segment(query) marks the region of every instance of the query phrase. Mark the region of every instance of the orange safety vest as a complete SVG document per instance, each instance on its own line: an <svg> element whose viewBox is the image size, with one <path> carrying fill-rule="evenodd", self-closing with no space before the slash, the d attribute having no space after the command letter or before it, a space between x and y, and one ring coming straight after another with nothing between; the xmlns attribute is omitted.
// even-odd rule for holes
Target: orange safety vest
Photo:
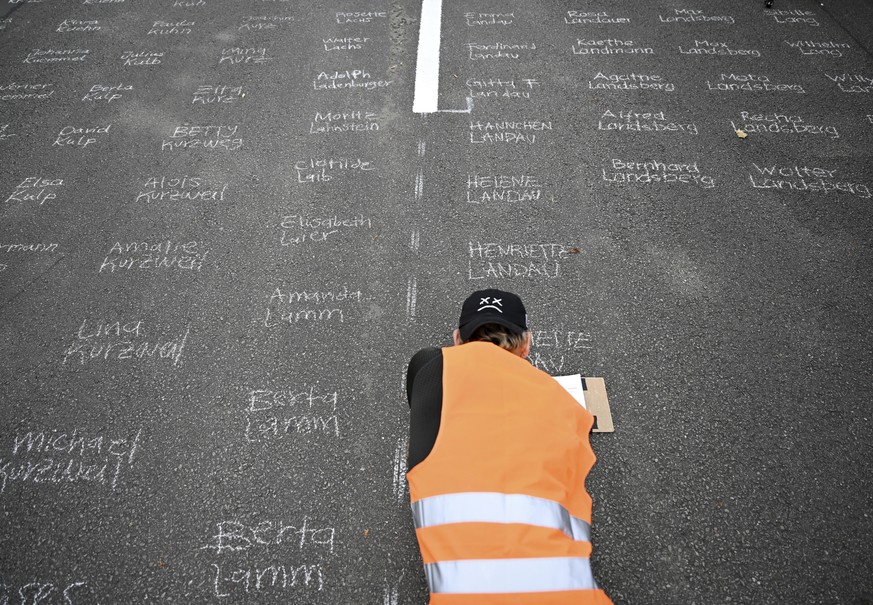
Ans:
<svg viewBox="0 0 873 605"><path fill-rule="evenodd" d="M443 349L443 400L439 432L430 455L407 473L413 516L431 596L430 605L606 605L612 602L594 581L589 562L591 552L590 531L592 504L583 484L596 459L587 440L594 418L553 379L521 358L491 343L475 342Z"/></svg>

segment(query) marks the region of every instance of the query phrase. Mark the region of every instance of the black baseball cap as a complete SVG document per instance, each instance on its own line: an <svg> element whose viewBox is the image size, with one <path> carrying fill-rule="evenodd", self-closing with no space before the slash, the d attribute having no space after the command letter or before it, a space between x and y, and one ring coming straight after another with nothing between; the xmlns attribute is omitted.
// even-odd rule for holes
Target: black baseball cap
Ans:
<svg viewBox="0 0 873 605"><path fill-rule="evenodd" d="M515 294L495 289L487 289L474 292L464 301L459 321L459 329L461 340L466 342L476 329L486 324L495 323L506 327L514 333L521 334L527 330L527 315L526 310L520 298Z"/></svg>

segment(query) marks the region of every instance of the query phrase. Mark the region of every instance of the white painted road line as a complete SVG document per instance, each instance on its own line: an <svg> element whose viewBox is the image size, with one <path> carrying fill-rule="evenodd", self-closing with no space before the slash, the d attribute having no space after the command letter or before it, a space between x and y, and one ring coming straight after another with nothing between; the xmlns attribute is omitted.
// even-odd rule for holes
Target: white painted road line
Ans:
<svg viewBox="0 0 873 605"><path fill-rule="evenodd" d="M441 24L442 0L423 0L420 23L413 112L418 113L433 113L438 111L439 71L441 35Z"/></svg>
<svg viewBox="0 0 873 605"><path fill-rule="evenodd" d="M410 319L415 318L416 314L417 296L417 280L415 276L409 277L407 295L407 314Z"/></svg>
<svg viewBox="0 0 873 605"><path fill-rule="evenodd" d="M423 196L423 181L424 177L423 173L423 169L419 169L416 178L414 193L415 199L421 199Z"/></svg>
<svg viewBox="0 0 873 605"><path fill-rule="evenodd" d="M392 487L397 502L404 502L406 491L406 457L408 446L408 437L401 437L398 441L395 449L393 462Z"/></svg>

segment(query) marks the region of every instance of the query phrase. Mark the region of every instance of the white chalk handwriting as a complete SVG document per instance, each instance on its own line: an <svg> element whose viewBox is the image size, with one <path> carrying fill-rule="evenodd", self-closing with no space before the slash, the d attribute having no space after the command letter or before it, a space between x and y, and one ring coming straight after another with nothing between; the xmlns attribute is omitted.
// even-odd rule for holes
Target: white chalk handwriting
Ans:
<svg viewBox="0 0 873 605"><path fill-rule="evenodd" d="M330 526L312 526L308 517L304 517L300 523L292 524L281 521L262 521L250 524L239 521L223 521L216 523L215 534L210 537L210 542L200 548L202 550L211 550L220 555L254 550L267 552L279 549L331 554L335 551L336 529Z"/></svg>
<svg viewBox="0 0 873 605"><path fill-rule="evenodd" d="M239 125L193 125L188 123L175 127L169 139L163 139L161 146L161 151L174 151L182 149L205 149L211 151L234 151L240 149L243 145L243 139L237 136Z"/></svg>
<svg viewBox="0 0 873 605"><path fill-rule="evenodd" d="M0 252L10 253L15 252L51 253L56 251L58 247L58 243L51 243L47 244L43 243L32 243L28 244L18 243L0 243Z"/></svg>
<svg viewBox="0 0 873 605"><path fill-rule="evenodd" d="M256 389L249 392L245 409L245 437L247 442L264 442L290 437L315 436L340 437L339 419L336 413L338 398L338 391L319 391L313 386L304 386L286 389Z"/></svg>
<svg viewBox="0 0 873 605"><path fill-rule="evenodd" d="M505 26L513 24L515 17L514 12L504 13L485 13L467 12L463 14L468 27L483 26Z"/></svg>
<svg viewBox="0 0 873 605"><path fill-rule="evenodd" d="M819 42L810 40L794 40L796 41L783 40L784 44L798 51L800 55L811 56L843 57L843 51L847 51L852 48L849 44L830 41Z"/></svg>
<svg viewBox="0 0 873 605"><path fill-rule="evenodd" d="M782 113L757 113L742 111L737 121L731 119L730 123L733 130L742 130L749 134L790 134L821 135L825 137L835 139L840 137L837 127L833 125L824 125L808 124L801 115Z"/></svg>
<svg viewBox="0 0 873 605"><path fill-rule="evenodd" d="M835 83L840 91L846 93L854 93L869 94L873 93L873 76L868 76L857 73L852 74L850 73L836 74L832 75L826 72L825 75L831 82Z"/></svg>
<svg viewBox="0 0 873 605"><path fill-rule="evenodd" d="M67 148L83 149L98 142L102 135L109 133L112 124L107 125L86 128L71 126L65 126L58 132L52 145Z"/></svg>
<svg viewBox="0 0 873 605"><path fill-rule="evenodd" d="M736 49L731 47L728 42L719 41L699 40L695 39L691 45L679 45L678 50L680 54L700 56L747 56L756 58L760 58L762 53L756 49Z"/></svg>
<svg viewBox="0 0 873 605"><path fill-rule="evenodd" d="M313 88L316 90L348 90L357 89L367 91L371 91L388 87L394 82L390 80L374 79L371 73L363 69L347 69L342 71L338 70L331 72L320 71L313 81Z"/></svg>
<svg viewBox="0 0 873 605"><path fill-rule="evenodd" d="M538 141L537 132L551 131L553 126L551 121L531 120L508 121L510 120L490 121L470 120L469 125L469 139L471 144L491 144L498 143L532 145Z"/></svg>
<svg viewBox="0 0 873 605"><path fill-rule="evenodd" d="M473 61L502 59L517 60L524 56L531 55L537 48L536 43L505 43L501 42L493 43L482 43L475 42L466 44L468 52L469 60Z"/></svg>
<svg viewBox="0 0 873 605"><path fill-rule="evenodd" d="M339 288L320 290L293 290L276 287L270 295L263 318L259 319L265 327L270 328L285 324L295 325L299 324L329 322L345 322L350 311L361 305L364 297L360 290L351 289L346 284Z"/></svg>
<svg viewBox="0 0 873 605"><path fill-rule="evenodd" d="M513 175L493 174L484 175L476 174L467 174L467 181L466 202L474 204L495 203L512 203L535 202L543 199L543 187L536 176L524 174Z"/></svg>
<svg viewBox="0 0 873 605"><path fill-rule="evenodd" d="M83 365L103 361L126 361L133 362L149 360L162 361L178 366L190 332L190 325L186 328L184 333L172 338L160 336L148 339L143 320L122 321L118 320L91 320L85 319L75 334L73 341L64 352L63 363Z"/></svg>
<svg viewBox="0 0 873 605"><path fill-rule="evenodd" d="M34 177L27 177L17 185L14 191L5 199L5 203L16 202L36 202L41 206L46 202L52 200L57 199L59 188L64 186L64 180L59 178L48 178L40 176Z"/></svg>
<svg viewBox="0 0 873 605"><path fill-rule="evenodd" d="M592 90L608 90L612 91L645 90L671 92L675 91L675 84L670 82L665 81L663 76L656 74L639 74L635 73L617 74L606 74L602 72L598 72L592 79L588 81L588 88Z"/></svg>
<svg viewBox="0 0 873 605"><path fill-rule="evenodd" d="M224 202L228 183L212 187L206 187L204 177L184 175L182 176L152 176L145 181L135 199L136 202L185 202L189 201L196 202Z"/></svg>
<svg viewBox="0 0 873 605"><path fill-rule="evenodd" d="M148 270L153 272L172 271L176 272L191 271L200 272L209 251L203 249L202 243L197 241L177 242L167 240L158 242L139 241L133 242L114 242L98 269L98 273L106 272L110 274L128 272L132 270Z"/></svg>
<svg viewBox="0 0 873 605"><path fill-rule="evenodd" d="M193 94L192 104L198 104L205 105L234 103L244 98L246 94L242 86L214 85L200 85Z"/></svg>
<svg viewBox="0 0 873 605"><path fill-rule="evenodd" d="M597 24L627 24L631 22L631 19L626 17L611 17L606 11L594 12L587 12L575 10L568 10L564 20L566 24L582 25Z"/></svg>
<svg viewBox="0 0 873 605"><path fill-rule="evenodd" d="M592 348L590 333L578 330L557 329L553 329L532 330L532 347L537 349L544 348L548 348L561 349L566 351L581 350L586 350Z"/></svg>
<svg viewBox="0 0 873 605"><path fill-rule="evenodd" d="M158 65L162 63L166 53L163 51L124 51L120 57L124 66L139 66Z"/></svg>
<svg viewBox="0 0 873 605"><path fill-rule="evenodd" d="M569 371L580 351L592 349L593 347L590 333L577 330L561 327L540 330L532 329L532 346L529 359L534 366L550 374L565 373L565 368Z"/></svg>
<svg viewBox="0 0 873 605"><path fill-rule="evenodd" d="M54 85L47 83L24 83L10 82L12 83L0 85L0 101L29 100L45 100L51 98L55 92Z"/></svg>
<svg viewBox="0 0 873 605"><path fill-rule="evenodd" d="M55 243L7 243L0 242L0 253L11 254L17 255L22 253L25 254L49 254L57 252L59 245ZM0 264L0 272L4 271L10 267L6 262ZM0 605L2 605L2 601L0 601Z"/></svg>
<svg viewBox="0 0 873 605"><path fill-rule="evenodd" d="M484 78L467 78L466 83L469 96L474 99L492 98L519 99L529 100L541 84L538 80L531 78L509 78L488 77Z"/></svg>
<svg viewBox="0 0 873 605"><path fill-rule="evenodd" d="M654 54L653 48L642 46L632 40L622 40L614 38L607 39L577 39L575 44L571 47L574 55L602 55L625 54L639 54L650 55Z"/></svg>
<svg viewBox="0 0 873 605"><path fill-rule="evenodd" d="M103 84L93 84L86 95L82 99L83 102L103 102L110 103L118 100L122 98L126 92L133 91L134 87L132 85L120 84L105 85Z"/></svg>
<svg viewBox="0 0 873 605"><path fill-rule="evenodd" d="M603 168L601 172L603 181L614 184L645 184L692 185L708 190L716 185L713 177L701 172L696 162L682 163L655 160L629 161L614 158L610 160L609 168Z"/></svg>
<svg viewBox="0 0 873 605"><path fill-rule="evenodd" d="M562 244L552 243L506 243L471 241L468 244L468 279L473 280L489 279L534 278L556 279L559 275L561 260L567 258L569 247Z"/></svg>
<svg viewBox="0 0 873 605"><path fill-rule="evenodd" d="M0 605L76 605L89 596L90 591L86 582L52 583L35 580L23 585L0 583ZM101 0L86 0L87 3ZM94 601L88 599L89 603Z"/></svg>
<svg viewBox="0 0 873 605"><path fill-rule="evenodd" d="M4 123L0 125L0 141L5 141L10 139L18 135L9 131L9 123Z"/></svg>
<svg viewBox="0 0 873 605"><path fill-rule="evenodd" d="M164 21L154 21L147 33L147 35L187 35L192 33L195 21L183 20L181 21L172 22Z"/></svg>
<svg viewBox="0 0 873 605"><path fill-rule="evenodd" d="M238 567L234 565L224 569L218 564L210 565L214 574L213 593L216 598L223 598L242 593L249 594L260 594L266 591L279 592L291 589L306 589L318 591L324 590L325 574L322 564L290 564L273 562L269 564L261 563L251 567Z"/></svg>
<svg viewBox="0 0 873 605"><path fill-rule="evenodd" d="M358 110L344 112L316 111L314 117L310 123L309 134L365 133L379 131L381 127L380 122L380 116L374 112Z"/></svg>
<svg viewBox="0 0 873 605"><path fill-rule="evenodd" d="M55 63L80 63L85 61L90 55L90 49L44 49L36 48L31 50L22 62L28 64Z"/></svg>
<svg viewBox="0 0 873 605"><path fill-rule="evenodd" d="M673 9L674 15L659 15L659 21L662 23L718 23L731 25L735 24L735 18L731 15L706 15L703 10L697 9Z"/></svg>
<svg viewBox="0 0 873 605"><path fill-rule="evenodd" d="M277 29L283 25L290 25L295 19L290 16L284 16L273 15L269 16L247 16L243 17L238 28L239 31L264 31Z"/></svg>
<svg viewBox="0 0 873 605"><path fill-rule="evenodd" d="M304 244L324 242L331 238L339 237L339 233L372 228L372 219L361 214L350 218L336 216L328 217L316 217L294 214L283 216L280 224L281 232L279 240L281 246L299 246Z"/></svg>
<svg viewBox="0 0 873 605"><path fill-rule="evenodd" d="M780 165L776 164L760 165L753 163L753 171L749 172L748 177L752 187L758 189L769 189L792 192L798 191L809 192L827 195L834 194L850 194L865 199L871 198L871 193L868 185L836 177L838 169L828 169L803 165Z"/></svg>
<svg viewBox="0 0 873 605"><path fill-rule="evenodd" d="M221 49L219 61L219 65L235 66L244 65L262 65L274 60L274 58L267 55L267 49L264 47L230 47Z"/></svg>
<svg viewBox="0 0 873 605"><path fill-rule="evenodd" d="M801 84L797 84L773 83L768 76L757 74L743 74L721 73L718 79L713 82L706 80L706 86L708 90L739 92L791 92L805 95L806 91Z"/></svg>
<svg viewBox="0 0 873 605"><path fill-rule="evenodd" d="M140 444L142 428L125 438L103 433L92 433L78 428L62 429L17 431L9 449L0 449L0 496L11 483L48 483L77 482L107 485L113 489L117 487L122 470L132 467L135 453Z"/></svg>
<svg viewBox="0 0 873 605"><path fill-rule="evenodd" d="M374 19L382 19L387 18L387 12L381 11L365 11L361 12L336 12L335 15L337 24L356 24L370 23L374 21Z"/></svg>
<svg viewBox="0 0 873 605"><path fill-rule="evenodd" d="M199 549L213 552L220 557L246 552L246 558L253 561L252 566L240 567L238 563L211 563L213 597L222 598L242 592L246 594L259 594L267 591L280 592L290 589L319 591L323 590L326 580L322 561L333 556L336 540L336 529L332 526L315 524L305 515L301 521L289 523L281 520L248 521L238 520L226 520L216 523L215 532L208 543ZM270 563L262 563L257 561L268 557ZM296 560L288 564L289 555Z"/></svg>
<svg viewBox="0 0 873 605"><path fill-rule="evenodd" d="M59 24L56 30L58 32L91 32L100 31L102 28L98 20L88 20L66 19Z"/></svg>
<svg viewBox="0 0 873 605"><path fill-rule="evenodd" d="M357 158L329 157L331 158L312 158L295 162L294 166L297 176L297 183L315 183L328 182L336 178L336 173L360 173L376 170L370 161Z"/></svg>
<svg viewBox="0 0 873 605"><path fill-rule="evenodd" d="M819 27L820 23L816 17L814 11L795 9L764 9L764 15L770 17L778 24L800 24L815 27Z"/></svg>
<svg viewBox="0 0 873 605"><path fill-rule="evenodd" d="M663 110L653 111L626 109L613 110L607 109L600 117L598 121L598 130L621 132L675 132L693 135L697 135L699 131L697 124L689 122L679 122L669 119Z"/></svg>
<svg viewBox="0 0 873 605"><path fill-rule="evenodd" d="M367 43L372 39L368 37L344 37L340 38L334 37L329 38L322 38L323 47L325 52L338 51L351 51L362 50Z"/></svg>

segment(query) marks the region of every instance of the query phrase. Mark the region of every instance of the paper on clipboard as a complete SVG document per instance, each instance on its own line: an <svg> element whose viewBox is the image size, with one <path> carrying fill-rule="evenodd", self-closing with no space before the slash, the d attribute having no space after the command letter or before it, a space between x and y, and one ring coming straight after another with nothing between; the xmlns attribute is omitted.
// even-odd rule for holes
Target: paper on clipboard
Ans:
<svg viewBox="0 0 873 605"><path fill-rule="evenodd" d="M574 375L554 376L554 379L587 410L588 408L585 401L584 391L582 383L582 379L580 374L572 374Z"/></svg>

